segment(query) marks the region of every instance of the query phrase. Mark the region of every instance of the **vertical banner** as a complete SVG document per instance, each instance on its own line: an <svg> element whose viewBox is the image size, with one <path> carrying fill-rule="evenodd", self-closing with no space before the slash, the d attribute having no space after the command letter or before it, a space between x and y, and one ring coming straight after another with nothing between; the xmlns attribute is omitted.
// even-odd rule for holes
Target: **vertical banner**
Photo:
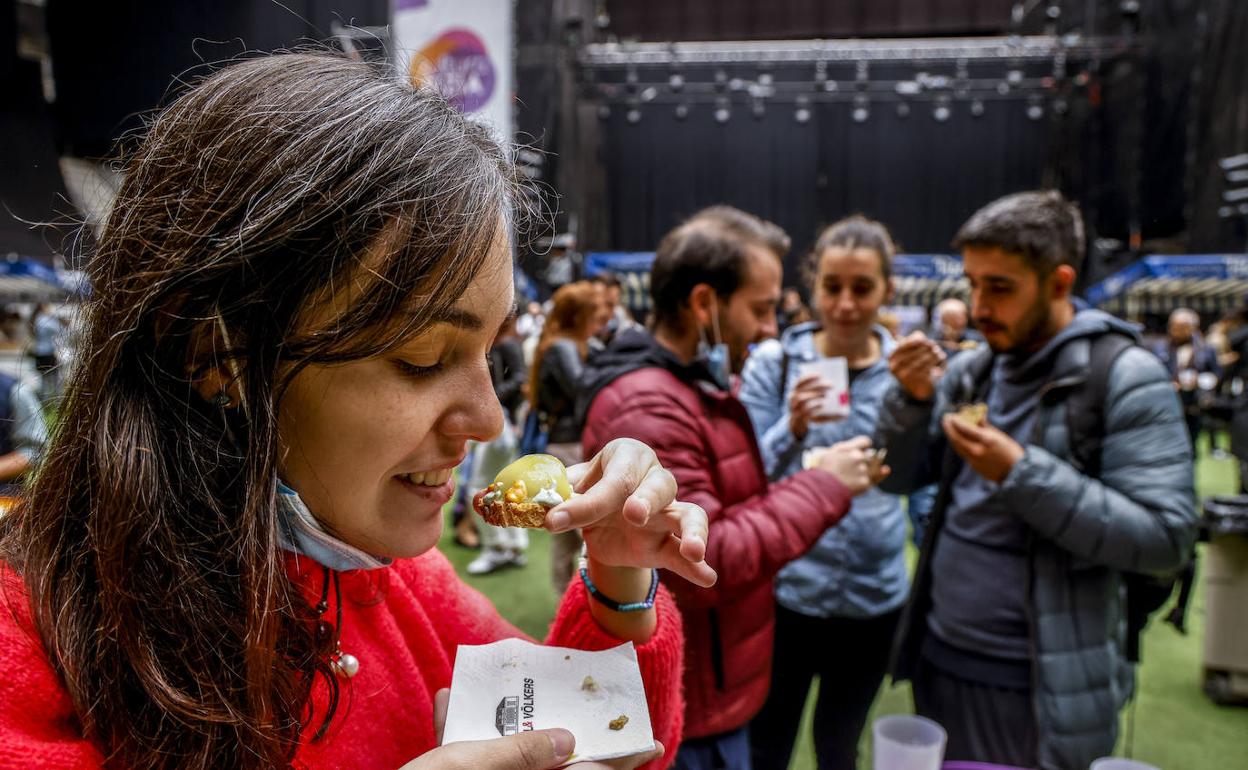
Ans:
<svg viewBox="0 0 1248 770"><path fill-rule="evenodd" d="M462 112L488 125L500 141L510 143L513 130L512 102L513 86L513 0L394 0L392 42L400 72L406 72L413 82L433 87Z"/></svg>

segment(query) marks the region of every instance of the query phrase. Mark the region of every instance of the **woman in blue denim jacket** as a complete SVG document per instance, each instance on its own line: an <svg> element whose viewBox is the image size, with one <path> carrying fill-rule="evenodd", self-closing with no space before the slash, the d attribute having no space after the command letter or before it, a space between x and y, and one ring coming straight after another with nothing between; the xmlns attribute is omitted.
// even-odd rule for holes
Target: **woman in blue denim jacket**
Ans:
<svg viewBox="0 0 1248 770"><path fill-rule="evenodd" d="M821 685L813 729L819 768L855 768L859 735L884 675L895 627L910 584L904 555L907 521L898 497L873 488L856 498L849 513L836 527L830 528L807 554L785 566L776 579L777 616L772 685L767 702L750 727L754 770L786 769L813 676L820 675ZM769 476L778 480L801 470L803 451L873 433L882 399L894 381L886 363L895 342L876 321L878 309L892 297L891 263L895 246L882 224L855 215L831 226L820 235L806 271L813 279L812 300L818 321L789 327L780 340L763 343L752 353L745 368L740 396L752 419ZM850 375L850 415L842 420L822 421L814 413L825 389L817 376L802 376L802 364L830 357L846 358Z"/></svg>

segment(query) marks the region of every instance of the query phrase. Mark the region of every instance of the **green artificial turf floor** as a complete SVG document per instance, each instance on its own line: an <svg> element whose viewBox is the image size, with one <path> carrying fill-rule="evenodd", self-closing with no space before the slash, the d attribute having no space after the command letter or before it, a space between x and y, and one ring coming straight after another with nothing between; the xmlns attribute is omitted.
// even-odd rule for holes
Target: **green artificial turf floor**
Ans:
<svg viewBox="0 0 1248 770"><path fill-rule="evenodd" d="M1139 696L1133 708L1125 711L1118 754L1126 754L1130 735L1132 756L1167 770L1218 770L1248 767L1248 708L1216 706L1201 691L1203 629L1205 624L1203 582L1198 572L1198 584L1188 614L1188 634L1183 637L1156 615L1143 640L1143 663L1139 672ZM451 536L449 518L440 546L468 582L489 596L503 615L532 636L542 638L555 610L556 599L549 584L549 539L544 531L533 531L526 566L479 577L468 576L463 568L478 553L456 545ZM1200 496L1234 493L1238 483L1234 460L1207 457L1202 441L1202 455L1197 465L1197 488ZM879 695L872 714L911 713L912 707L908 685L889 687L886 683ZM809 728L814 690L808 703L799 742L790 766L791 770L814 770L815 763ZM864 731L858 765L865 770L870 767L869 729Z"/></svg>

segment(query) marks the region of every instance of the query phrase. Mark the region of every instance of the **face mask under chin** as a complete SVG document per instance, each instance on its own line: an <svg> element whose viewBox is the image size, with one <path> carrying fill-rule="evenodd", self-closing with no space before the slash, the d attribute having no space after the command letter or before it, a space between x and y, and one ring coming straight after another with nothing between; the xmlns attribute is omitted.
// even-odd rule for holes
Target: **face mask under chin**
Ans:
<svg viewBox="0 0 1248 770"><path fill-rule="evenodd" d="M718 304L716 299L711 310L711 338L714 342L708 341L707 329L703 326L699 326L700 340L698 347L698 358L703 361L713 383L722 390L728 391L731 387L731 374L732 370L730 352L727 344L722 339L719 322Z"/></svg>

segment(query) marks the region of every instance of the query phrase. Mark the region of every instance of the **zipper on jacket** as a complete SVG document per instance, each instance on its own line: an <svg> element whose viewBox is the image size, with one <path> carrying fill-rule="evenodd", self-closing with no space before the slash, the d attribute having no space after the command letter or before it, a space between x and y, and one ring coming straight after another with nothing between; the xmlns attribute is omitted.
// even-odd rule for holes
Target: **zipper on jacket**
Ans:
<svg viewBox="0 0 1248 770"><path fill-rule="evenodd" d="M724 672L722 643L718 613L716 609L709 609L708 614L710 637L710 652L715 688L721 692L724 688Z"/></svg>

